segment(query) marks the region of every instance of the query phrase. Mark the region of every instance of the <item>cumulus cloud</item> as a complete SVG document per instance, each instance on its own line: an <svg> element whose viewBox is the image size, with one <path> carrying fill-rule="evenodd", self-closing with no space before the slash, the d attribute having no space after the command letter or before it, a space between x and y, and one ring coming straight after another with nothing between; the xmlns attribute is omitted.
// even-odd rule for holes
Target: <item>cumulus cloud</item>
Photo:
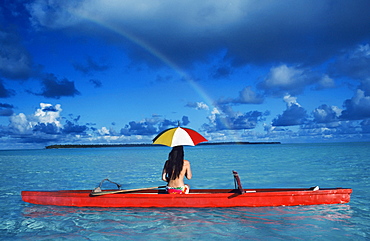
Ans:
<svg viewBox="0 0 370 241"><path fill-rule="evenodd" d="M322 105L314 110L312 114L313 114L313 121L317 123L329 123L340 120L339 119L340 114L341 116L342 111L341 109L335 106L329 106L325 104Z"/></svg>
<svg viewBox="0 0 370 241"><path fill-rule="evenodd" d="M58 99L65 96L68 96L72 97L76 95L79 95L80 93L75 87L75 85L73 81L69 81L69 80L65 78L60 80L53 74L45 74L45 75L42 80L43 87L43 91L40 93L35 93L31 91L27 91L30 93L48 98L53 98Z"/></svg>
<svg viewBox="0 0 370 241"><path fill-rule="evenodd" d="M63 133L68 134L81 135L85 135L87 130L90 129L85 125L80 125L75 122L69 121L71 120L66 120L66 122L63 126Z"/></svg>
<svg viewBox="0 0 370 241"><path fill-rule="evenodd" d="M144 122L138 122L132 121L127 125L126 124L125 128L122 128L120 133L123 135L127 136L136 135L153 135L157 133L157 128L156 128L152 125L150 123Z"/></svg>
<svg viewBox="0 0 370 241"><path fill-rule="evenodd" d="M29 122L25 114L23 113L21 113L17 115L13 115L10 117L10 121L9 128L11 132L11 134L31 134L32 130L32 126Z"/></svg>
<svg viewBox="0 0 370 241"><path fill-rule="evenodd" d="M274 96L283 96L287 94L294 95L301 94L307 86L308 86L313 84L321 80L313 72L302 69L295 67L289 67L284 64L279 66L271 68L269 73L265 79L260 83L259 83L258 87L266 92L266 94ZM328 82L328 80L325 81Z"/></svg>
<svg viewBox="0 0 370 241"><path fill-rule="evenodd" d="M325 89L333 88L337 85L335 85L335 81L327 75L323 75L323 76L318 82L316 87L315 88L316 90L320 90Z"/></svg>
<svg viewBox="0 0 370 241"><path fill-rule="evenodd" d="M330 73L334 76L339 77L346 77L359 82L358 86L357 86L353 97L344 101L343 107L344 109L339 119L346 120L362 120L370 117L370 57L370 44L365 44L363 45L359 45L354 49L349 51L341 56L332 63L330 64L329 69Z"/></svg>
<svg viewBox="0 0 370 241"><path fill-rule="evenodd" d="M149 136L157 134L160 132L169 128L177 127L179 125L184 126L190 123L189 119L187 116L183 116L180 123L180 120L170 120L157 117L153 118L146 118L145 120L141 121L132 121L127 125L123 128L121 129L120 134L125 136L140 135L145 136Z"/></svg>
<svg viewBox="0 0 370 241"><path fill-rule="evenodd" d="M259 104L263 103L264 99L264 98L261 94L257 94L257 93L253 91L251 86L248 86L239 92L239 97L238 97L234 99L230 98L226 99L221 99L217 101L217 104L222 104L220 105L227 104Z"/></svg>
<svg viewBox="0 0 370 241"><path fill-rule="evenodd" d="M236 112L229 106L222 106L222 110L215 108L212 113L208 118L209 122L208 124L203 124L202 128L208 132L213 132L227 130L237 130L254 129L257 125L261 121L265 120L265 116L269 115L268 112L263 113L259 111L251 111L246 113Z"/></svg>
<svg viewBox="0 0 370 241"><path fill-rule="evenodd" d="M92 141L102 141L106 142L123 140L125 136L135 138L139 140L146 136L148 142L153 135L157 134L161 131L165 129L177 126L180 121L173 121L157 117L149 118L144 121L132 121L127 125L118 133L113 129L109 129L106 127L102 127L99 129L93 128L89 128L87 124L83 125L78 124L80 116L70 120L65 120L63 125L62 121L63 119L60 114L62 110L60 105L54 105L41 103L39 108L31 115L26 115L22 113L10 116L10 123L7 129L1 125L1 129L2 132L12 138L21 138L22 142L39 143L46 143L51 141L54 143L58 141L61 142L67 141L69 143L80 142L83 137L86 143ZM190 122L188 116L182 116L182 125L186 125ZM98 138L100 137L104 137L104 139Z"/></svg>
<svg viewBox="0 0 370 241"><path fill-rule="evenodd" d="M133 42L139 40L180 65L189 65L195 60L205 61L209 56L222 50L226 50L225 58L231 60L234 65L250 63L278 62L297 63L313 63L328 59L349 44L354 44L369 37L370 17L366 10L370 8L370 4L367 0L352 1L338 0L334 5L327 1L315 2L290 2L265 0L256 2L250 1L176 1L167 2L159 1L113 1L110 5L101 0L71 2L67 1L56 1L38 0L27 5L32 23L38 28L67 29L85 33L89 31L86 25L90 19L94 26L94 32L89 33L95 35L98 30L97 22L123 33ZM150 62L148 55L143 52L141 48L130 47L131 53L134 58L140 58ZM112 33L99 36L112 42ZM125 40L119 43L127 46Z"/></svg>
<svg viewBox="0 0 370 241"><path fill-rule="evenodd" d="M347 120L342 118L344 110L343 110L336 106L330 106L323 104L312 111L312 119L305 116L299 122L299 120L295 122L299 123L299 128L297 132L290 131L289 137L292 139L296 139L300 141L304 139L311 141L317 141L321 140L330 141L334 140L347 141L352 141L358 139L364 140L369 139L369 118L360 121L353 119ZM267 133L267 136L274 136L277 132L266 129ZM291 106L299 105L294 98L290 100ZM280 136L282 139L287 132L284 129ZM271 126L271 130L273 130L273 126ZM290 110L290 107L286 108Z"/></svg>
<svg viewBox="0 0 370 241"><path fill-rule="evenodd" d="M209 110L209 106L203 102L191 102L187 103L186 107L193 108L199 110Z"/></svg>
<svg viewBox="0 0 370 241"><path fill-rule="evenodd" d="M60 112L62 111L61 106L57 104L57 105L53 106L50 104L40 103L40 108L37 109L33 115L28 116L23 113L21 113L10 116L9 134L32 135L34 131L38 132L53 133L57 133L62 126L60 119Z"/></svg>
<svg viewBox="0 0 370 241"><path fill-rule="evenodd" d="M110 130L106 127L103 127L99 129L98 132L99 134L103 136L106 135L111 135L111 134Z"/></svg>
<svg viewBox="0 0 370 241"><path fill-rule="evenodd" d="M51 135L59 134L60 133L59 129L56 125L55 123L38 123L33 127L33 131L39 133L43 133Z"/></svg>
<svg viewBox="0 0 370 241"><path fill-rule="evenodd" d="M274 126L291 126L303 124L307 117L306 110L297 103L296 98L288 95L284 97L284 101L286 102L287 106L286 110L280 115L273 119L272 124Z"/></svg>
<svg viewBox="0 0 370 241"><path fill-rule="evenodd" d="M366 96L364 91L360 89L358 89L355 94L355 96L350 99L346 100L344 103L344 109L341 116L340 117L341 119L352 120L358 120L370 117L370 96Z"/></svg>
<svg viewBox="0 0 370 241"><path fill-rule="evenodd" d="M79 118L75 118L74 120L65 120L65 124L61 123L63 119L61 115L62 109L60 104L55 105L44 103L40 103L40 107L33 114L27 115L23 113L14 114L9 117L9 125L6 127L1 125L1 129L3 134L2 138L6 137L11 138L8 140L17 139L23 143L41 143L45 144L51 142L66 141L73 142L82 136L87 136L87 133L90 129L85 125L79 125L78 122Z"/></svg>
<svg viewBox="0 0 370 241"><path fill-rule="evenodd" d="M264 99L262 95L256 94L251 88L251 86L249 86L240 91L238 99L234 100L234 103L247 104L260 104L262 103Z"/></svg>
<svg viewBox="0 0 370 241"><path fill-rule="evenodd" d="M335 125L325 124L316 124L302 125L297 134L300 138L310 138L318 140L321 138L323 140L332 140L351 141L355 138L361 138L361 134L362 135L360 126L356 123L352 121L340 121L335 123Z"/></svg>
<svg viewBox="0 0 370 241"><path fill-rule="evenodd" d="M61 127L62 126L60 122L60 114L62 110L60 104L58 104L54 106L50 104L42 103L40 103L40 107L42 108L37 109L35 113L34 114L34 122L43 123L54 123L57 127Z"/></svg>
<svg viewBox="0 0 370 241"><path fill-rule="evenodd" d="M37 143L45 145L49 144L78 143L87 143L116 142L120 143L125 142L143 142L150 143L153 136L159 133L165 129L177 127L179 122L183 127L190 123L189 119L186 115L179 120L170 120L158 116L154 116L143 121L132 121L119 131L117 131L112 128L102 127L98 128L88 127L95 124L79 124L80 116L74 117L70 114L68 120L61 115L62 109L60 104L55 105L44 103L40 103L40 107L33 113L29 115L23 113L13 114L9 116L9 126L4 126L0 125L1 141L5 139L9 141L16 139L21 143ZM0 114L2 108L13 108L13 106L8 104L0 104Z"/></svg>

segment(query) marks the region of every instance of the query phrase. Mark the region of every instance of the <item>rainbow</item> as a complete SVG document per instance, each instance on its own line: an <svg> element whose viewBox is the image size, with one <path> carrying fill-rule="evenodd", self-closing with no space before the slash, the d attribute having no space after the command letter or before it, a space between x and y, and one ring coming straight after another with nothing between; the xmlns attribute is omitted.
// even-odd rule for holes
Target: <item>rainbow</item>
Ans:
<svg viewBox="0 0 370 241"><path fill-rule="evenodd" d="M173 61L172 61L166 56L148 43L132 34L120 27L114 26L113 24L109 24L98 18L98 16L92 16L85 13L77 12L79 13L71 13L73 14L95 23L105 28L110 30L127 39L133 43L139 46L161 61L166 65L172 69L182 77L197 93L211 109L215 108L214 102L199 84L196 83L191 76L190 76L184 71Z"/></svg>
<svg viewBox="0 0 370 241"><path fill-rule="evenodd" d="M194 81L194 79L177 65L174 61L172 61L166 56L151 45L143 40L125 30L124 29L105 22L104 20L98 18L98 16L91 16L90 14L78 12L79 13L70 13L82 17L87 20L95 23L125 38L135 44L139 46L161 61L166 65L172 69L182 77L191 87L204 101L208 106L211 111L218 109L215 103L212 99L200 85ZM231 138L237 140L239 136L234 130L233 132L228 134L228 138ZM230 129L230 124L226 120L222 120L223 124Z"/></svg>

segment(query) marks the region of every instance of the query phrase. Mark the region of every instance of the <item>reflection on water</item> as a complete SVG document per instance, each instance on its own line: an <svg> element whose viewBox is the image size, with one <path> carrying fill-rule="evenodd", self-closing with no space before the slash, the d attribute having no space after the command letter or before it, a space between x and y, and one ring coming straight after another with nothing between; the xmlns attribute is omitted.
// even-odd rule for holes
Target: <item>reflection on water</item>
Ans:
<svg viewBox="0 0 370 241"><path fill-rule="evenodd" d="M164 235L168 238L192 239L207 232L208 237L222 237L235 239L239 234L241 239L247 237L252 238L262 232L267 232L267 237L284 237L283 233L288 232L290 236L296 238L330 229L334 230L340 225L347 225L351 217L350 205L337 205L300 206L288 207L249 207L227 208L202 208L198 209L192 208L82 208L32 205L22 208L23 219L17 232L25 233L43 230L43 238L55 238L56 233L74 233L74 238L88 237L92 239L121 237L126 234L130 233L131 240L137 238L144 233L154 238L158 238Z"/></svg>

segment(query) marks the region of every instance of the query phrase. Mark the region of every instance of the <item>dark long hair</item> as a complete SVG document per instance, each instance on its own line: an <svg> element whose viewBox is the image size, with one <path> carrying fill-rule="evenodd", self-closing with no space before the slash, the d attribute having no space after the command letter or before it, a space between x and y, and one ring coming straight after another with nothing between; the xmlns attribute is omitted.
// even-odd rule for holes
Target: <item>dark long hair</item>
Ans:
<svg viewBox="0 0 370 241"><path fill-rule="evenodd" d="M169 154L169 155L166 166L166 171L168 179L169 180L174 180L179 177L180 174L183 167L184 159L184 153L183 146L175 146L171 151Z"/></svg>

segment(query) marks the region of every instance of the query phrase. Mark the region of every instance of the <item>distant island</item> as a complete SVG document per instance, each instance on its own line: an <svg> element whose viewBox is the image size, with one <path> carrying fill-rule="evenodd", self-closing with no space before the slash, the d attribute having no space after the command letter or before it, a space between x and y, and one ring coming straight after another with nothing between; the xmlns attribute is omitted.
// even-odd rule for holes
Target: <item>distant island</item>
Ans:
<svg viewBox="0 0 370 241"><path fill-rule="evenodd" d="M44 147L47 149L52 149L73 148L90 148L119 147L142 147L153 146L153 147L157 146L161 146L163 145L143 144L57 144L55 145L51 145ZM281 144L281 142L216 142L212 143L201 143L197 145L241 145L260 144Z"/></svg>

